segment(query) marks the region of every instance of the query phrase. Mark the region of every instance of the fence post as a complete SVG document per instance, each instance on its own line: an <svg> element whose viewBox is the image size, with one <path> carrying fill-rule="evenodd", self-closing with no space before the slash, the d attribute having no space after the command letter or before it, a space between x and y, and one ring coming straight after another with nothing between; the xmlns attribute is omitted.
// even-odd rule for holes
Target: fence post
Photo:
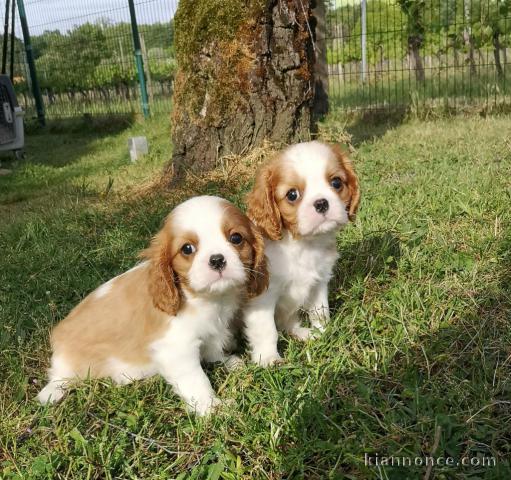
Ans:
<svg viewBox="0 0 511 480"><path fill-rule="evenodd" d="M144 73L142 54L139 34L134 3L134 0L128 0L130 15L134 48L135 61L138 75L141 94L141 100L143 113L145 118L149 118L149 108L147 91Z"/></svg>
<svg viewBox="0 0 511 480"><path fill-rule="evenodd" d="M363 84L366 80L367 64L367 44L366 40L367 32L367 4L366 0L361 0L361 25L362 29L361 36L361 45L362 63L361 80Z"/></svg>
<svg viewBox="0 0 511 480"><path fill-rule="evenodd" d="M141 49L146 81L146 87L147 89L149 102L153 103L153 92L151 76L150 69L149 61L149 57L146 48L144 38L142 34L140 34Z"/></svg>
<svg viewBox="0 0 511 480"><path fill-rule="evenodd" d="M5 12L4 27L3 42L2 65L2 69L1 73L4 74L6 73L7 56L8 38L9 19L9 15L10 9L9 0L6 0Z"/></svg>
<svg viewBox="0 0 511 480"><path fill-rule="evenodd" d="M10 55L10 76L11 82L13 82L14 76L14 53L15 47L14 49L15 43L15 19L16 5L16 1L12 0L11 8L11 32Z"/></svg>
<svg viewBox="0 0 511 480"><path fill-rule="evenodd" d="M36 68L35 65L30 37L29 29L24 6L23 0L17 0L18 8L22 30L27 61L29 68L33 93L39 122L41 126L45 126L45 114L43 101L37 78Z"/></svg>

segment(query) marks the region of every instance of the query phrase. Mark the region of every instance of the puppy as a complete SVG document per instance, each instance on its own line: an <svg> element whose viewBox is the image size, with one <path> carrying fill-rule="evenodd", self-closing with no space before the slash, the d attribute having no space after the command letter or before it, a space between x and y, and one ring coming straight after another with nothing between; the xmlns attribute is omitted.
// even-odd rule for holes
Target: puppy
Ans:
<svg viewBox="0 0 511 480"><path fill-rule="evenodd" d="M191 198L173 210L167 218L163 228L154 238L149 248L143 252L144 261L125 273L108 281L89 295L54 329L51 340L53 351L48 383L37 396L41 403L58 401L73 378L108 377L121 384L158 374L162 375L191 409L202 416L219 402L201 365L201 361L235 364L238 358L224 354L224 346L231 340L229 323L245 298L261 293L268 285L268 276L262 236L246 216L225 199L209 196Z"/></svg>
<svg viewBox="0 0 511 480"><path fill-rule="evenodd" d="M250 300L244 311L245 333L250 345L252 360L264 367L282 359L277 350L277 327L300 339L307 339L311 334L311 330L301 326L299 312L302 308L308 313L312 327L322 330L329 319L328 284L337 257L336 234L341 227L354 217L358 207L360 197L358 180L349 160L338 147L315 141L292 145L258 171L253 189L248 196L248 215L263 232L270 273L270 284L268 290L258 297Z"/></svg>

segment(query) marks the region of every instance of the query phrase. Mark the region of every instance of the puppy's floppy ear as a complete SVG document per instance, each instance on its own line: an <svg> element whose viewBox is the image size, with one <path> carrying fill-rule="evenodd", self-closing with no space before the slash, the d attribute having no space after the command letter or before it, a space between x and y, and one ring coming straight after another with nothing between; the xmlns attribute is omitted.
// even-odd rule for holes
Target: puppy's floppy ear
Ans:
<svg viewBox="0 0 511 480"><path fill-rule="evenodd" d="M251 223L251 228L254 239L252 245L253 251L253 259L249 276L248 286L247 289L249 298L255 297L259 295L267 289L269 284L269 274L267 266L267 259L265 254L264 239L262 234L257 226Z"/></svg>
<svg viewBox="0 0 511 480"><path fill-rule="evenodd" d="M247 214L252 221L259 227L264 236L272 240L279 240L282 236L282 222L280 212L275 200L275 193L274 191L276 182L275 169L275 160L263 166L257 173L254 187L247 197Z"/></svg>
<svg viewBox="0 0 511 480"><path fill-rule="evenodd" d="M349 191L349 200L347 205L348 211L348 216L351 221L354 221L360 200L360 191L358 178L354 170L351 162L347 155L343 151L339 145L331 145L332 150L336 156L339 164L346 174L347 178L347 187Z"/></svg>
<svg viewBox="0 0 511 480"><path fill-rule="evenodd" d="M152 240L150 247L144 250L140 256L150 261L150 275L148 288L153 301L154 306L160 310L175 316L181 305L182 297L180 290L176 282L176 277L172 268L171 247L171 236L167 220L164 227Z"/></svg>

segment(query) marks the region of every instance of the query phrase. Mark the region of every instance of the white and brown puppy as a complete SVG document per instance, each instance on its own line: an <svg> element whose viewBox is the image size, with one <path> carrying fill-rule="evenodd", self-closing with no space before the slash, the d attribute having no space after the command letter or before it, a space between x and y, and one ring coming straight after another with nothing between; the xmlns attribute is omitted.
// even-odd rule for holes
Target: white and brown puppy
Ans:
<svg viewBox="0 0 511 480"><path fill-rule="evenodd" d="M127 272L105 283L89 295L54 329L51 340L53 351L48 383L38 395L40 402L59 401L70 381L77 378L109 377L121 384L160 373L189 406L199 414L204 414L219 401L201 365L201 361L234 363L237 359L224 354L224 348L231 338L229 324L242 302L264 290L268 283L262 236L246 216L226 200L208 195L190 199L176 207L167 218L163 228L154 238L150 247L141 254L146 260Z"/></svg>
<svg viewBox="0 0 511 480"><path fill-rule="evenodd" d="M311 330L301 326L299 315L300 309L308 312L312 326L322 330L329 319L328 284L337 257L336 232L355 215L360 197L358 180L349 160L338 147L315 141L292 145L258 171L254 187L248 197L248 215L263 232L270 273L270 284L268 290L248 303L244 311L245 333L250 344L252 360L264 367L281 359L277 349L277 327L298 338L305 339L310 336Z"/></svg>

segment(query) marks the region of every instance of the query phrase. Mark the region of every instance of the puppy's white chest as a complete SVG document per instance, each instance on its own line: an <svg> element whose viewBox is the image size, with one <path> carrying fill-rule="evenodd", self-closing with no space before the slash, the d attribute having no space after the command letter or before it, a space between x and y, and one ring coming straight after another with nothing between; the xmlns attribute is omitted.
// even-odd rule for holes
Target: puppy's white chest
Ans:
<svg viewBox="0 0 511 480"><path fill-rule="evenodd" d="M294 241L276 242L268 245L267 252L269 258L272 277L271 281L280 292L281 301L288 302L301 306L306 302L313 288L319 283L327 281L331 275L332 269L337 257L334 237L328 241L324 240L316 242Z"/></svg>
<svg viewBox="0 0 511 480"><path fill-rule="evenodd" d="M228 333L228 329L230 322L238 307L238 302L225 302L227 303L218 305L216 309L209 314L209 319L203 322L203 326L200 332L198 332L198 336L203 342L218 341L216 340L224 341Z"/></svg>

